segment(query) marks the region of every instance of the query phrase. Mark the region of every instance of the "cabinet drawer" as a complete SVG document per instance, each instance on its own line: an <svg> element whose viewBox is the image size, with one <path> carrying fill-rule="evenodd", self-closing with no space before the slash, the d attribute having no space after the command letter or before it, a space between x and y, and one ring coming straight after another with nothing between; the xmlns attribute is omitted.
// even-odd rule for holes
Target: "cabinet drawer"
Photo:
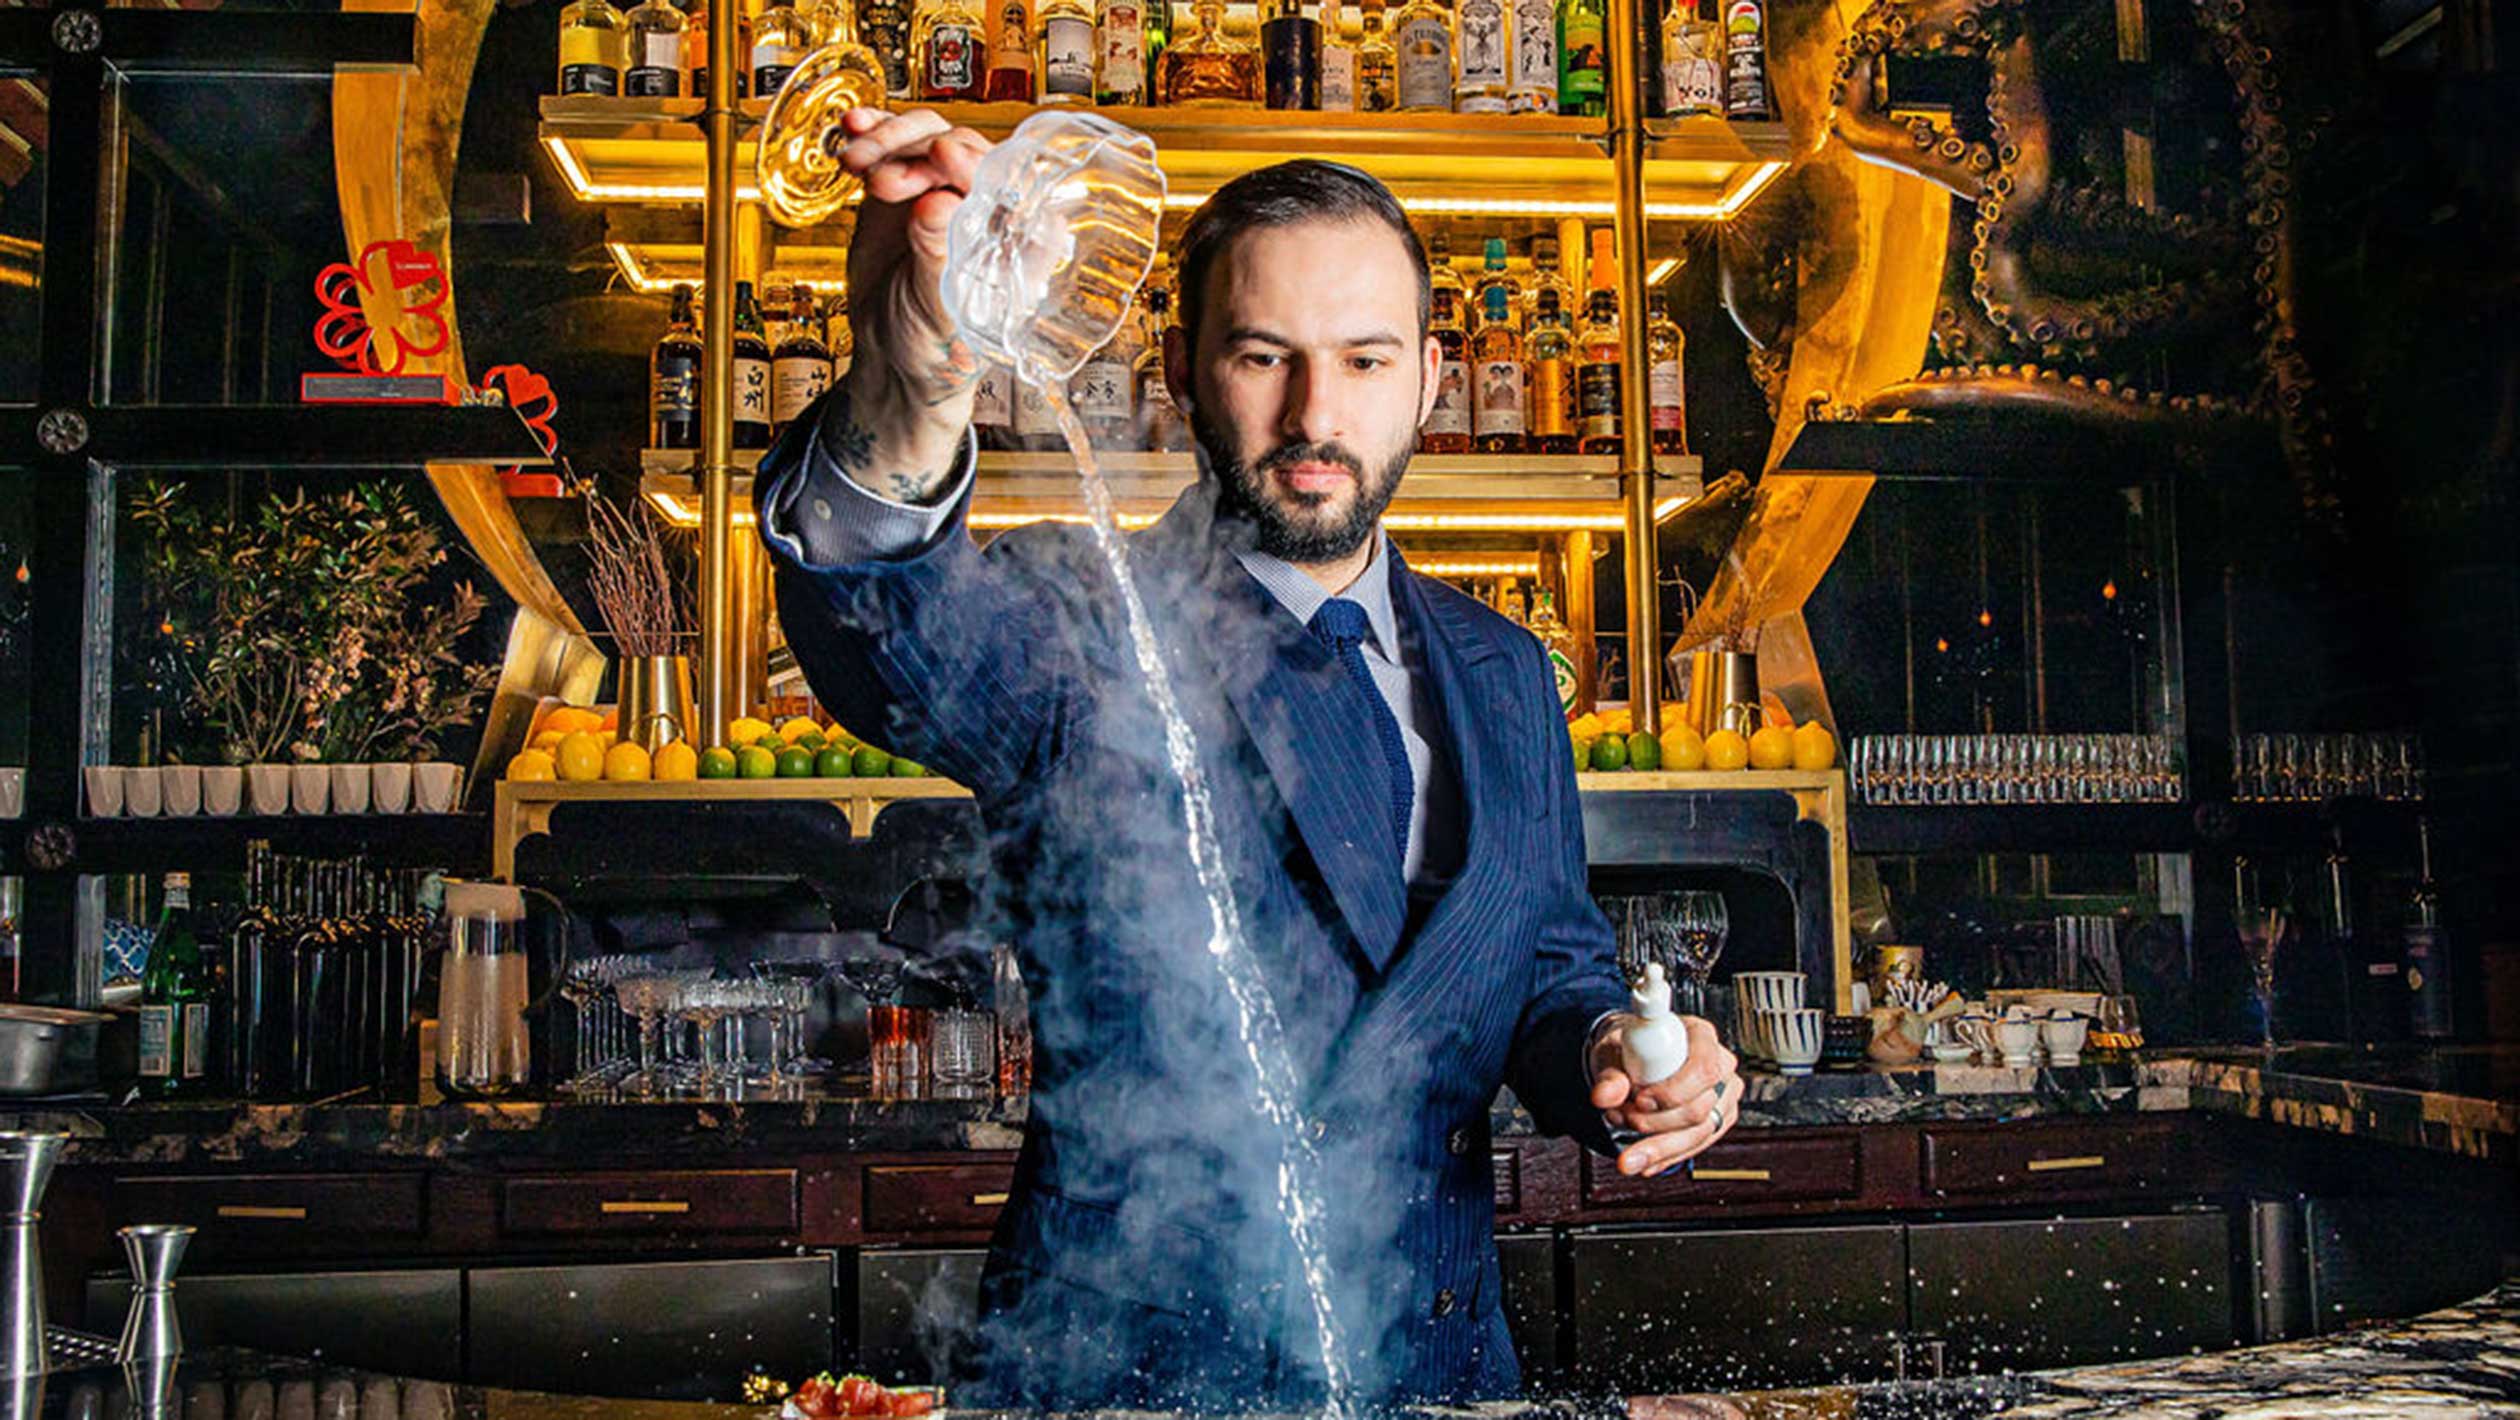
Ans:
<svg viewBox="0 0 2520 1420"><path fill-rule="evenodd" d="M2150 1122L2129 1122L2121 1126L2079 1125L2063 1128L1998 1125L1973 1129L1927 1128L1920 1134L1923 1187L1934 1196L2157 1190L2175 1182L2170 1128Z"/></svg>
<svg viewBox="0 0 2520 1420"><path fill-rule="evenodd" d="M344 1236L417 1238L426 1228L426 1178L421 1173L356 1173L313 1175L146 1176L117 1178L114 1187L116 1223L161 1222L192 1224L201 1242L213 1245L292 1248L309 1239Z"/></svg>
<svg viewBox="0 0 2520 1420"><path fill-rule="evenodd" d="M1681 1169L1661 1177L1632 1177L1620 1174L1615 1159L1587 1154L1584 1159L1584 1202L1595 1207L1831 1199L1855 1197L1862 1189L1858 1138L1850 1134L1811 1138L1747 1139L1731 1136L1688 1161Z"/></svg>
<svg viewBox="0 0 2520 1420"><path fill-rule="evenodd" d="M679 1232L786 1233L798 1227L798 1177L792 1169L514 1175L502 1181L500 1218L503 1232L519 1235L586 1235Z"/></svg>
<svg viewBox="0 0 2520 1420"><path fill-rule="evenodd" d="M939 1165L872 1165L863 1174L865 1227L871 1233L958 1233L988 1231L1007 1201L1015 1172L1012 1163L966 1163Z"/></svg>

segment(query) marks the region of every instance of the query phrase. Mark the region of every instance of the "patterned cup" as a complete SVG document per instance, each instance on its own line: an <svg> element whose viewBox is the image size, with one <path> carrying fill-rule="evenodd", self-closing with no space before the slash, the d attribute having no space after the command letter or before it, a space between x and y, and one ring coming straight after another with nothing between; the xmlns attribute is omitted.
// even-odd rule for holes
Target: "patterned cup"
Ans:
<svg viewBox="0 0 2520 1420"><path fill-rule="evenodd" d="M1793 1009L1764 1012L1781 1073L1790 1076L1809 1075L1820 1058L1824 1044L1827 1012L1818 1008L1798 1007Z"/></svg>

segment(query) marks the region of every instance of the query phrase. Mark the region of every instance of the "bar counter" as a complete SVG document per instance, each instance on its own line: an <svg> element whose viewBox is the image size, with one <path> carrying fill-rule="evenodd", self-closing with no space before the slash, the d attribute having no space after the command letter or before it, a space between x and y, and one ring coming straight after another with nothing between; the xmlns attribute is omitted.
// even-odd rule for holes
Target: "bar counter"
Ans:
<svg viewBox="0 0 2520 1420"><path fill-rule="evenodd" d="M1424 1412L1480 1420L1608 1420L1623 1413L1631 1420L1968 1420L2000 1414L2017 1420L2101 1416L2194 1420L2237 1415L2479 1416L2520 1414L2520 1282L2508 1282L2471 1301L2401 1322L2333 1333L2313 1339L2133 1363L1919 1381L1764 1391L1637 1396L1626 1401L1499 1403ZM210 1413L251 1420L296 1414L336 1420L387 1413L412 1420L767 1420L774 1412L763 1406L582 1397L406 1380L227 1351L188 1357L167 1386L164 1406L132 1405L123 1373L107 1366L53 1377L32 1395L13 1387L3 1420L83 1420L102 1415L137 1415L153 1420L199 1420Z"/></svg>
<svg viewBox="0 0 2520 1420"><path fill-rule="evenodd" d="M355 1160L572 1159L630 1155L704 1158L801 1150L858 1152L1008 1150L1020 1143L1021 1100L879 1100L843 1086L797 1098L653 1101L579 1099L550 1102L394 1102L367 1095L313 1103L50 1104L0 1108L0 1127L72 1134L69 1162L106 1165L320 1164ZM2231 1116L2481 1159L2509 1156L2520 1133L2520 1049L2485 1047L2377 1050L2301 1045L2280 1050L2272 1066L2255 1048L2162 1049L2064 1067L2021 1068L1931 1063L1819 1072L1799 1078L1746 1069L1742 1130L2187 1112ZM1497 1140L1530 1136L1532 1123L1508 1094L1490 1119Z"/></svg>

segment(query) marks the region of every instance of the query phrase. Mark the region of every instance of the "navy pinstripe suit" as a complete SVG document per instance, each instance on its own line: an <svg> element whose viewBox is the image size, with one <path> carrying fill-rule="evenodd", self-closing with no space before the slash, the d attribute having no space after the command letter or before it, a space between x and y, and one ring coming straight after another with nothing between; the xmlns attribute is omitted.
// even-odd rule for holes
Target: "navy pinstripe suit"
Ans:
<svg viewBox="0 0 2520 1420"><path fill-rule="evenodd" d="M1251 1067L1206 948L1208 915L1185 846L1181 793L1126 639L1117 589L1084 530L1037 525L976 548L957 519L943 535L899 558L816 568L773 543L781 621L820 698L860 735L929 764L974 790L1035 1005L1035 1085L1012 1195L985 1269L981 1335L954 1395L957 1405L1234 1407L1302 1404L1320 1394L1319 1343L1275 1201L1283 1137L1254 1113ZM1130 560L1213 786L1225 868L1304 1091L1301 1126L1317 1141L1336 1312L1362 1396L1381 1400L1498 1398L1518 1391L1520 1375L1500 1309L1487 1120L1499 1084L1510 1084L1543 1128L1610 1149L1581 1060L1584 1035L1601 1013L1625 1006L1609 930L1587 893L1580 812L1552 681L1535 640L1479 603L1393 563L1395 604L1431 675L1466 825L1462 870L1438 897L1410 897L1390 830L1388 773L1360 688L1233 557L1202 484L1130 544ZM762 508L783 507L804 469L808 417L761 464Z"/></svg>

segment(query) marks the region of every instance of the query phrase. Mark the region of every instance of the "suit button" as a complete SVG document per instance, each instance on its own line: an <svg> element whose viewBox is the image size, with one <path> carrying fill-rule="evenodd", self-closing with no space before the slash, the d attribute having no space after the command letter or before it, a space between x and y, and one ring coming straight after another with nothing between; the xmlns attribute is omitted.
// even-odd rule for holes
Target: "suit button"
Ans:
<svg viewBox="0 0 2520 1420"><path fill-rule="evenodd" d="M1447 1317L1456 1309L1456 1294L1450 1289L1440 1289L1435 1296L1433 1306L1433 1315L1437 1318Z"/></svg>
<svg viewBox="0 0 2520 1420"><path fill-rule="evenodd" d="M1465 1157L1471 1152L1472 1138L1470 1129L1466 1127L1458 1127L1448 1134L1446 1141L1447 1150L1453 1157Z"/></svg>
<svg viewBox="0 0 2520 1420"><path fill-rule="evenodd" d="M1319 1143L1325 1140L1329 1131L1327 1121L1317 1119L1311 1122L1309 1133L1313 1142Z"/></svg>

